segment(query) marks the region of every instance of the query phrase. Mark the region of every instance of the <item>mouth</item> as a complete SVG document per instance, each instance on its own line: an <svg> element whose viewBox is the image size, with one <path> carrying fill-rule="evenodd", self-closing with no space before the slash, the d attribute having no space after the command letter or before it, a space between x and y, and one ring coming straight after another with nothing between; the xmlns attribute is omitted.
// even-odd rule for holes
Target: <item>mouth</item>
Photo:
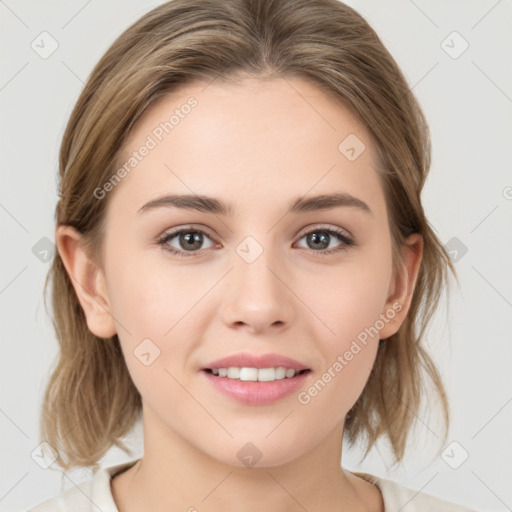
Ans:
<svg viewBox="0 0 512 512"><path fill-rule="evenodd" d="M287 380L299 377L299 376L312 371L309 369L298 369L282 367L259 368L251 367L230 367L226 368L205 368L203 371L215 377L248 382L271 382L281 380Z"/></svg>
<svg viewBox="0 0 512 512"><path fill-rule="evenodd" d="M298 369L282 367L259 368L251 367L228 367L226 368L203 368L200 373L204 375L206 379L217 391L233 400L245 405L254 406L270 405L285 399L298 392L299 389L306 385L311 369Z"/></svg>

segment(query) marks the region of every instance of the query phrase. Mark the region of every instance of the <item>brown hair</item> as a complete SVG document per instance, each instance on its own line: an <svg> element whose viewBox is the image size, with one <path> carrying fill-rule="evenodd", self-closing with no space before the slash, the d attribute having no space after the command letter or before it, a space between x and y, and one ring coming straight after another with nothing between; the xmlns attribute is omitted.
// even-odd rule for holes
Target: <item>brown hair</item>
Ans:
<svg viewBox="0 0 512 512"><path fill-rule="evenodd" d="M56 225L71 225L80 232L92 256L100 262L107 198L99 201L93 192L114 174L122 145L142 114L161 96L195 80L238 77L245 73L256 78L300 77L311 82L351 109L371 133L380 161L378 170L385 190L393 248L394 272L401 262L399 249L408 235L419 232L423 237L423 256L408 315L396 334L379 344L377 358L365 388L345 420L345 432L350 445L366 436L367 448L364 457L380 436L387 435L396 461L403 459L407 438L425 392L425 375L429 377L440 399L446 434L449 423L449 407L441 377L421 342L448 278L448 269L457 277L450 259L425 218L420 196L430 165L430 141L427 123L397 64L367 22L356 11L336 0L172 0L148 12L119 36L95 66L71 114L62 141L59 159L59 200L56 207ZM56 252L45 285L45 294L50 277L52 282L53 323L61 350L45 391L40 427L41 438L58 451L57 463L66 470L79 465L97 468L99 459L114 445L131 454L120 438L127 434L141 414L142 400L127 370L117 335L109 339L98 338L89 331L85 316L58 252Z"/></svg>

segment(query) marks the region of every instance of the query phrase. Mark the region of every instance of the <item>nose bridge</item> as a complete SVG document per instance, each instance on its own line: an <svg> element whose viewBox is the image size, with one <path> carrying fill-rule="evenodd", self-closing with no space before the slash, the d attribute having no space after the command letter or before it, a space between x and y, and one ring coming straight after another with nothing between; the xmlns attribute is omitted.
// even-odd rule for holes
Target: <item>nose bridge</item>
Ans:
<svg viewBox="0 0 512 512"><path fill-rule="evenodd" d="M279 256L276 247L270 246L272 236L265 237L262 244L253 236L248 236L236 246L233 261L233 269L230 273L230 286L225 291L223 313L225 322L232 324L244 323L256 330L268 328L273 325L288 324L291 320L293 309L291 302L291 295L286 285L286 277L283 273L283 260Z"/></svg>

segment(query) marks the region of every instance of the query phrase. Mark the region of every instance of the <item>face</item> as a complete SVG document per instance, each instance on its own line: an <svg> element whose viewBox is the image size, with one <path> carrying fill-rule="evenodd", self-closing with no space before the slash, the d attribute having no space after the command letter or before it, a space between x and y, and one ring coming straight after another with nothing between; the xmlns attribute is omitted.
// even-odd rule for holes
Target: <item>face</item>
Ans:
<svg viewBox="0 0 512 512"><path fill-rule="evenodd" d="M391 242L383 188L377 173L374 148L366 130L346 109L300 78L262 82L248 79L236 84L195 83L162 98L145 113L125 144L120 167L137 151L137 163L102 200L108 200L102 274L113 329L119 336L127 366L144 402L144 425L159 439L179 438L207 456L232 465L243 465L236 453L249 441L264 455L260 463L271 466L293 461L327 438L340 424L363 390L375 359L379 340L396 332L399 306L393 298ZM242 353L251 355L276 354L295 359L308 369L289 393L269 401L268 397L285 379L268 386L263 403L246 403L218 389L204 368L217 359ZM170 202L147 204L169 195L207 196L230 211L209 207L184 208ZM318 205L288 210L293 202L331 193L346 197L343 204ZM175 112L172 129L165 125Z"/></svg>

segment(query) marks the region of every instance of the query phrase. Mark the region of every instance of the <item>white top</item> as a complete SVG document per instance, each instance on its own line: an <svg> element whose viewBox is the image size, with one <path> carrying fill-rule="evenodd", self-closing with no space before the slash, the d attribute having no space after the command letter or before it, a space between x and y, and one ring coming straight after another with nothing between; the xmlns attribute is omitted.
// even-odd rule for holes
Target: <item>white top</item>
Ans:
<svg viewBox="0 0 512 512"><path fill-rule="evenodd" d="M60 494L44 501L32 508L26 509L26 512L98 512L119 512L113 498L110 485L112 477L134 465L139 459L99 469L94 475L92 479L81 483L64 491ZM446 501L428 494L405 487L393 481L365 473L351 472L351 473L376 485L380 490L383 497L385 512L427 512L431 511L440 512L477 512L472 509Z"/></svg>

